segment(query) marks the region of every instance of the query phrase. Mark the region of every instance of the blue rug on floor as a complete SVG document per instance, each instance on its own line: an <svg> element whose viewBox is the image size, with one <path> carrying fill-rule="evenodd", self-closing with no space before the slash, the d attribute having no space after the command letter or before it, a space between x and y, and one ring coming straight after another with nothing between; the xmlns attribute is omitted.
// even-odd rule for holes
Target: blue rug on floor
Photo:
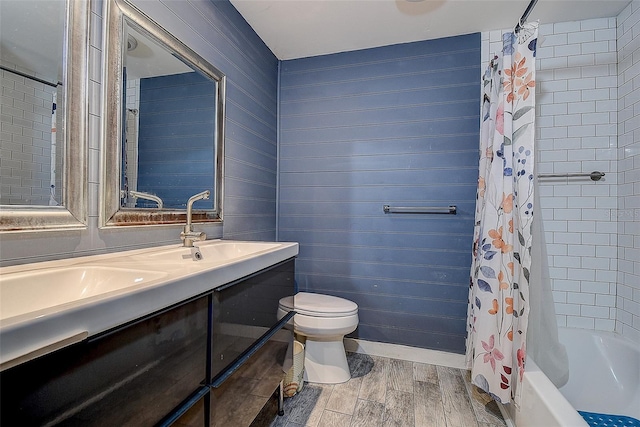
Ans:
<svg viewBox="0 0 640 427"><path fill-rule="evenodd" d="M605 414L595 413L582 411L578 411L580 414L591 427L640 427L640 421L634 418L625 416Z"/></svg>

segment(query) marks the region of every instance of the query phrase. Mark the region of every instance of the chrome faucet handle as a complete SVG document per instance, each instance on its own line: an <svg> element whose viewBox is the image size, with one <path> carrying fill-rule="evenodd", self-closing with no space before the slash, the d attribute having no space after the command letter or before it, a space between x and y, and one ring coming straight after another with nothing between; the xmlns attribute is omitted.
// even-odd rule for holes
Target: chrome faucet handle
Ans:
<svg viewBox="0 0 640 427"><path fill-rule="evenodd" d="M185 230L179 235L184 244L185 247L193 247L194 242L198 241L202 241L206 240L206 233L202 232L189 231Z"/></svg>

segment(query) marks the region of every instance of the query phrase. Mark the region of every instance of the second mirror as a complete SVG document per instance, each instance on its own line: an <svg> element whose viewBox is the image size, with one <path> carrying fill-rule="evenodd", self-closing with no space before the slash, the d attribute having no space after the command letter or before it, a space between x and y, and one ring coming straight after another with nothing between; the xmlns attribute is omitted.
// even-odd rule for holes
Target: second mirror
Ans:
<svg viewBox="0 0 640 427"><path fill-rule="evenodd" d="M118 129L115 133L106 133L105 138L110 147L106 152L105 170L108 186L105 190L105 225L128 225L159 222L181 222L188 198L208 188L215 197L196 202L192 208L201 214L193 216L195 221L221 220L222 153L224 110L224 77L218 70L128 2L112 0L109 31L120 35L108 51L107 72L107 104L108 108L106 129Z"/></svg>

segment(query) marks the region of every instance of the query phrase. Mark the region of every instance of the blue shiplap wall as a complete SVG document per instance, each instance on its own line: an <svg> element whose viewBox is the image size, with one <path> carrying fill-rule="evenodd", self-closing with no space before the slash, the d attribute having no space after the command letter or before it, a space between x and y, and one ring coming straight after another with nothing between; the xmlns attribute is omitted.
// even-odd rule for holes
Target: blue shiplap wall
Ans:
<svg viewBox="0 0 640 427"><path fill-rule="evenodd" d="M138 191L148 192L159 196L163 201L165 208L184 209L189 197L206 189L214 192L214 151L211 144L215 137L216 107L216 84L198 73L194 72L140 79L140 86L138 152ZM212 199L195 202L194 208L200 209L212 208ZM137 207L156 207L156 202L137 198Z"/></svg>
<svg viewBox="0 0 640 427"><path fill-rule="evenodd" d="M278 60L228 0L130 0L133 4L204 58L212 63L227 76L227 150L224 208L225 217L223 226L208 225L198 226L199 230L206 231L208 238L233 238L257 240L274 240L276 236L276 148ZM102 173L100 163L103 130L100 125L103 105L101 72L104 68L102 53L106 17L104 0L92 0L87 84L90 95L88 99L88 225L86 230L73 230L48 233L14 233L2 236L0 265L11 265L120 251L136 248L179 243L180 226L99 228L99 181Z"/></svg>
<svg viewBox="0 0 640 427"><path fill-rule="evenodd" d="M276 240L277 129L277 100L278 60L228 0L205 1L201 0L194 3L205 16L215 31L210 31L206 38L219 51L219 61L214 63L227 77L225 143L224 222L223 237L229 239L258 240ZM199 8L200 3L211 3L213 7ZM182 11L182 2L173 2Z"/></svg>
<svg viewBox="0 0 640 427"><path fill-rule="evenodd" d="M277 98L278 60L228 0L188 0L178 1L156 0L134 0L137 6L214 65L227 76L225 143L224 221L222 234L224 238L251 240L276 240L277 131Z"/></svg>
<svg viewBox="0 0 640 427"><path fill-rule="evenodd" d="M280 169L279 240L300 242L300 253L297 264L297 279L300 290L321 292L351 299L360 306L360 326L353 336L365 339L463 353L478 156L480 88L480 33L462 36L281 62L280 117ZM383 204L395 206L458 206L458 215L383 214Z"/></svg>

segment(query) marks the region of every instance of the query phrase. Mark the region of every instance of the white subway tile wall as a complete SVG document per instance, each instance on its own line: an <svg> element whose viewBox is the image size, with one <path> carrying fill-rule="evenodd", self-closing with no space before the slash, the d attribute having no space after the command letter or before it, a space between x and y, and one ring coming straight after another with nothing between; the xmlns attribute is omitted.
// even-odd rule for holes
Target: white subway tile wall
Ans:
<svg viewBox="0 0 640 427"><path fill-rule="evenodd" d="M640 101L640 56L638 50L640 43L640 0L634 0L618 17L541 25L537 56L537 169L538 173L566 173L599 171L607 173L601 182L573 179L541 180L539 188L553 291L559 324L565 326L618 332L640 343ZM482 33L482 56L486 65L493 52L501 51L501 31Z"/></svg>
<svg viewBox="0 0 640 427"><path fill-rule="evenodd" d="M640 101L640 42L640 1L635 0L618 16L617 29L618 63L618 146L617 150L618 160L618 177L617 223L618 239L617 304L616 331L640 343Z"/></svg>
<svg viewBox="0 0 640 427"><path fill-rule="evenodd" d="M127 155L126 159L127 163L126 173L128 190L137 190L138 174L138 136L139 124L138 120L139 114L140 84L140 79L127 79L126 100L128 110L126 121L126 149ZM127 207L136 207L136 198L130 197L127 201Z"/></svg>
<svg viewBox="0 0 640 427"><path fill-rule="evenodd" d="M52 140L52 102L56 88L5 70L0 70L1 94L0 99L1 107L0 126L2 134L3 146L0 155L0 204L25 205L49 205L51 180ZM56 177L54 197L60 203L61 195L61 175ZM4 61L4 66L26 74L34 74ZM59 154L57 160L61 159L62 150L61 139L57 138ZM62 118L59 114L57 127L61 129ZM57 136L62 134L58 131Z"/></svg>
<svg viewBox="0 0 640 427"><path fill-rule="evenodd" d="M103 67L102 63L103 25L103 1L91 1L91 10L89 27L90 31L89 38L89 57L88 86L89 90L88 103L89 118L88 129L88 171L89 175L88 182L88 193L89 197L88 210L90 229L95 230L98 224L99 208L100 154L100 142L102 138L101 109L101 89Z"/></svg>
<svg viewBox="0 0 640 427"><path fill-rule="evenodd" d="M614 331L616 315L617 228L616 223L617 195L617 139L616 134L617 110L616 23L615 17L582 21L540 25L537 56L536 96L537 100L536 130L538 151L537 173L589 173L595 170L607 173L605 179L595 182L582 178L568 179L564 178L540 180L541 212L544 224L552 285L559 324L564 326ZM501 51L501 30L483 34L483 59L488 60L492 53ZM615 272L608 275L597 275L598 271Z"/></svg>

